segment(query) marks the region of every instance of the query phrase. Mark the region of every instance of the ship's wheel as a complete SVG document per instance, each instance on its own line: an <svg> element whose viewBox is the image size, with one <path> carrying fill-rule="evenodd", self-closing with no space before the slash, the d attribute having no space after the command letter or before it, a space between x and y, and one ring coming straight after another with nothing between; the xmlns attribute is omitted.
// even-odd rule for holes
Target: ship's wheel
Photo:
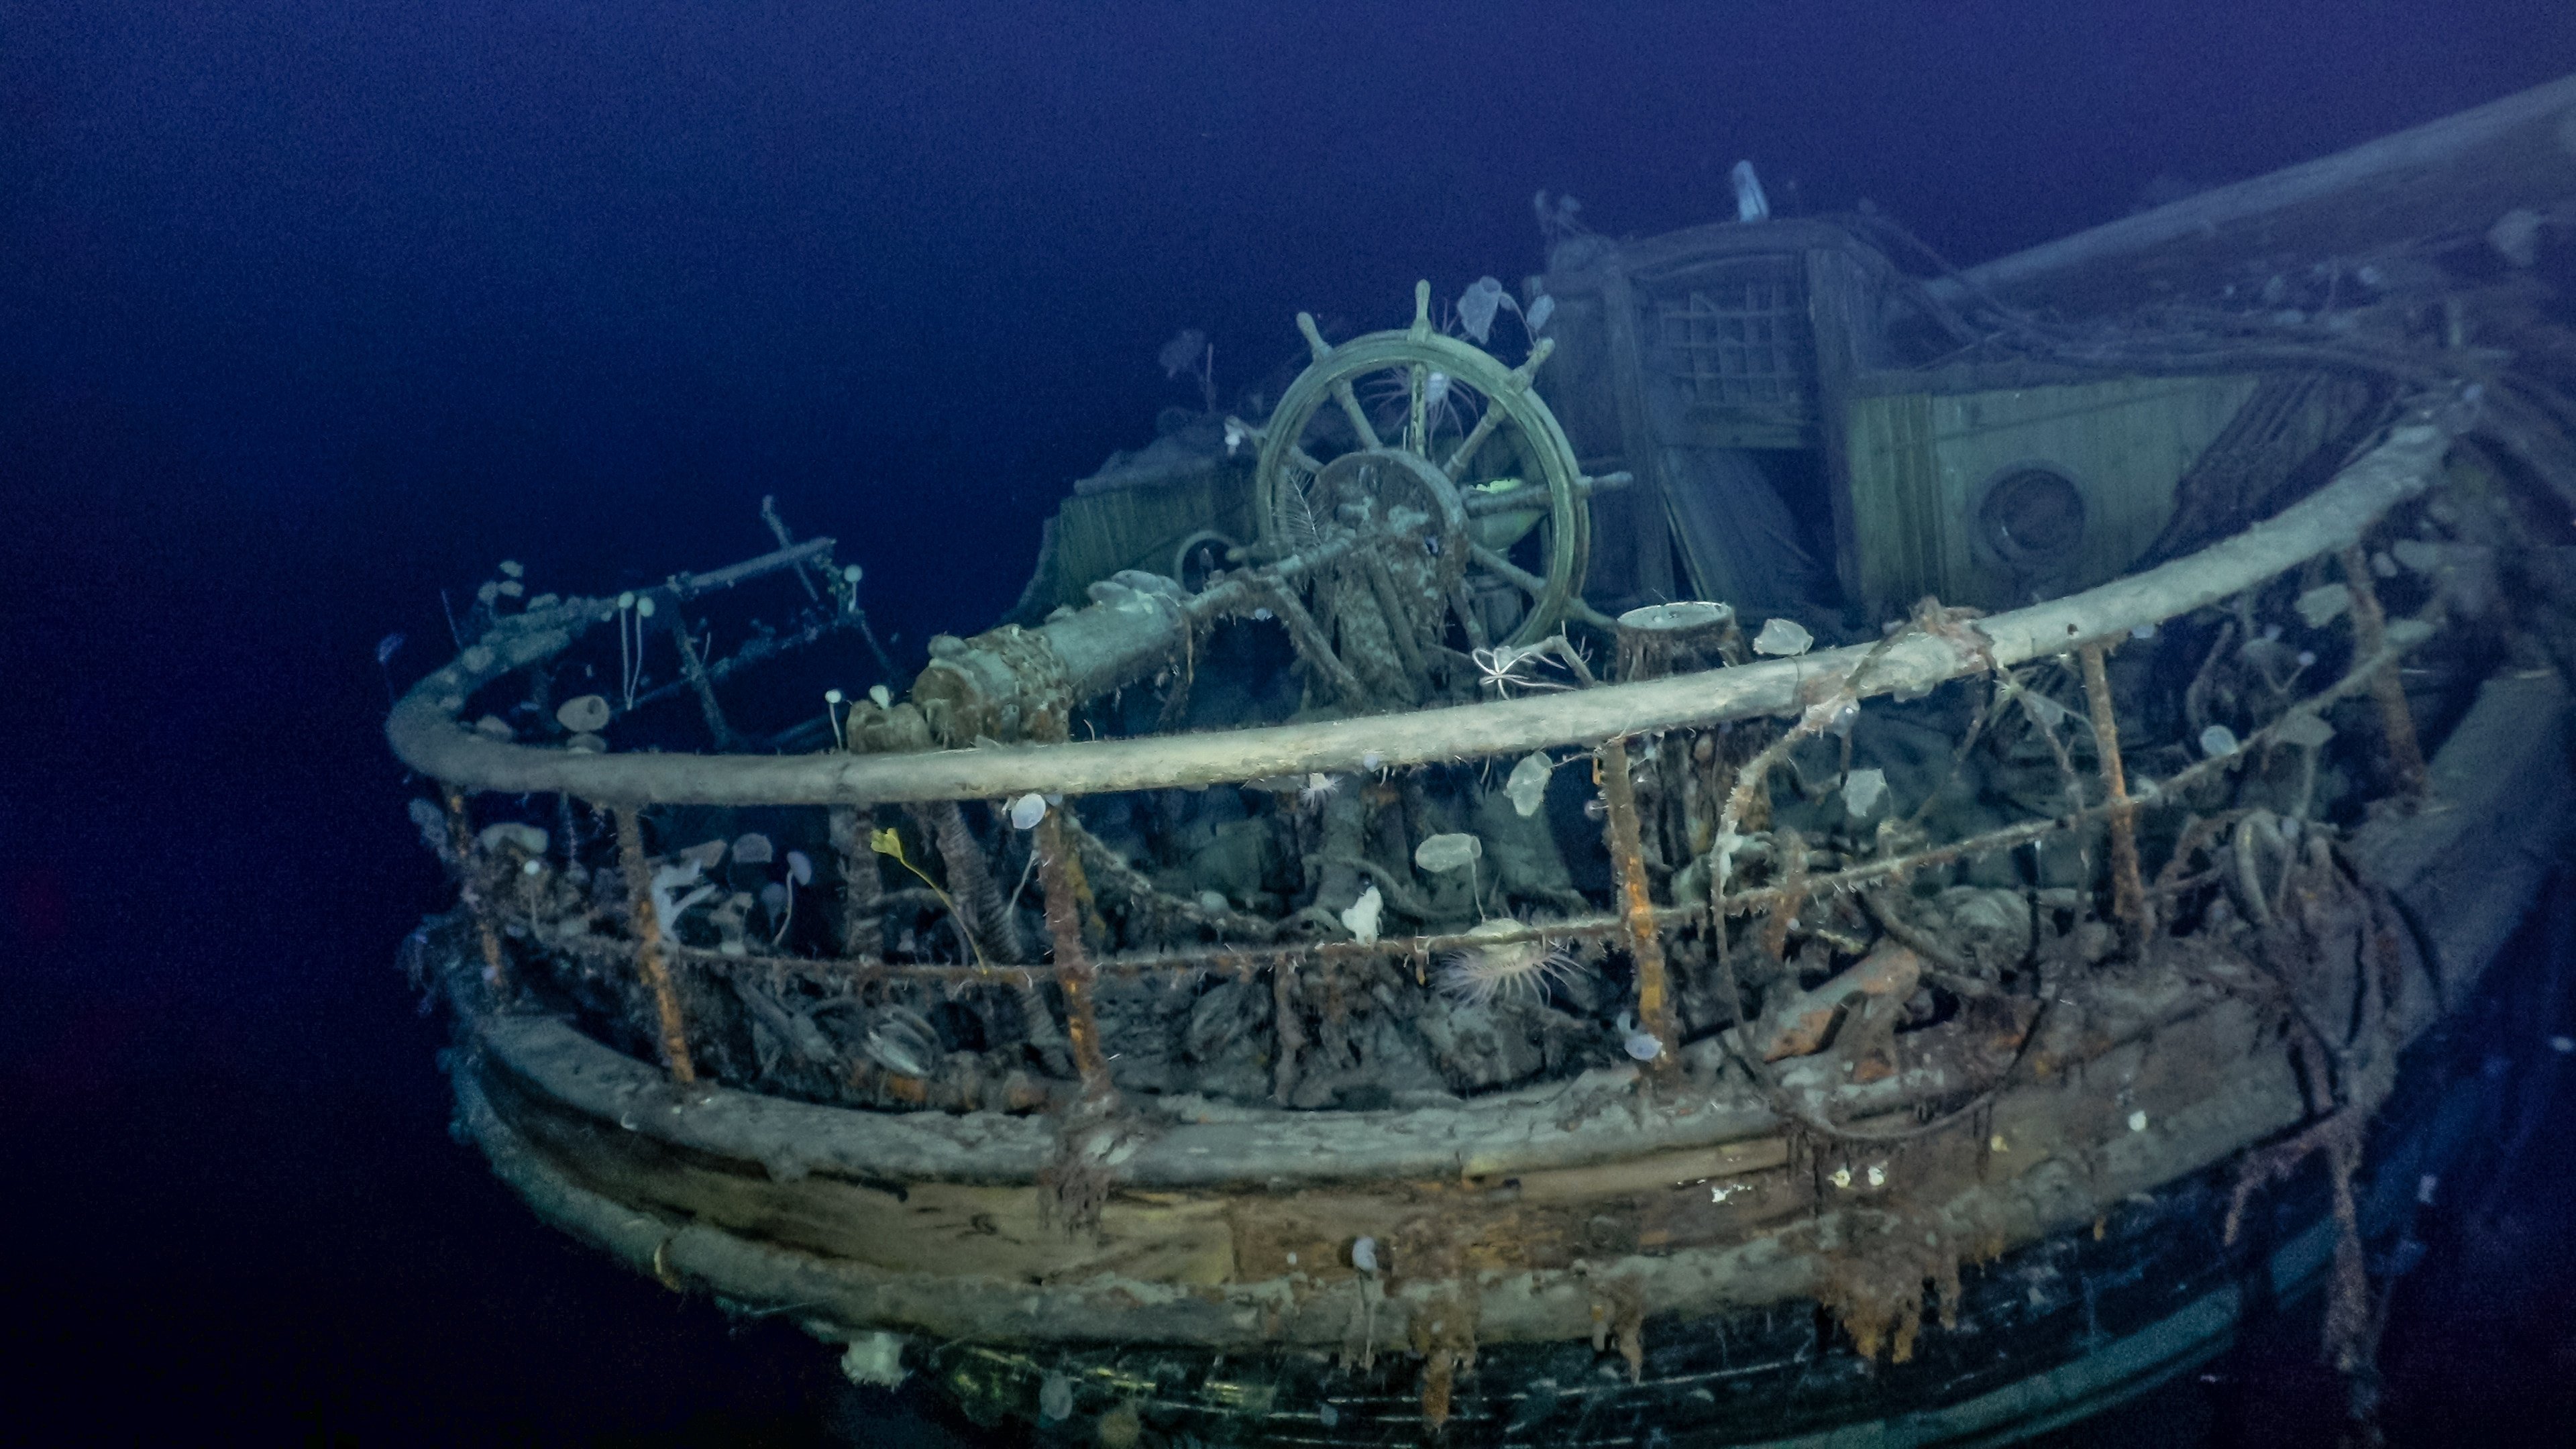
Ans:
<svg viewBox="0 0 2576 1449"><path fill-rule="evenodd" d="M1554 344L1541 338L1516 368L1431 325L1429 283L1417 283L1413 324L1328 346L1308 313L1296 319L1314 354L1257 436L1256 505L1262 540L1273 557L1308 552L1352 530L1381 540L1333 570L1346 610L1384 617L1399 660L1446 648L1529 644L1557 632L1589 566L1590 522L1583 475L1563 431L1530 382ZM1374 624L1356 642L1366 654ZM1390 527L1409 537L1387 542Z"/></svg>

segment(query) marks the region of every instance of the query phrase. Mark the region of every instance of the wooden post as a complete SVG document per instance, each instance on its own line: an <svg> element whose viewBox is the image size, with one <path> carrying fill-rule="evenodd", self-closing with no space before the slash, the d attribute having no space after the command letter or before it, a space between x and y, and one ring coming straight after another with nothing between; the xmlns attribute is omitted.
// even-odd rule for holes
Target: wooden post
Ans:
<svg viewBox="0 0 2576 1449"><path fill-rule="evenodd" d="M674 1082L684 1086L695 1082L697 1075L686 1038L684 1017L661 948L661 929L652 892L651 870L643 852L638 814L631 806L614 809L623 875L630 895L632 915L637 936L636 951L639 974L655 1004L666 1062Z"/></svg>
<svg viewBox="0 0 2576 1449"><path fill-rule="evenodd" d="M1820 249L1805 253L1805 283L1816 366L1814 404L1818 442L1832 518L1837 573L1846 598L1862 598L1856 518L1852 496L1845 405L1854 377L1874 363L1876 337L1871 280L1852 252Z"/></svg>
<svg viewBox="0 0 2576 1449"><path fill-rule="evenodd" d="M2124 767L2101 643L2095 642L2079 646L2086 695L2097 748L2098 769L2105 789L2115 915L2131 931L2142 935L2148 926L2147 908L2135 835L2134 810L2126 791Z"/></svg>
<svg viewBox="0 0 2576 1449"><path fill-rule="evenodd" d="M2371 692L2379 710L2391 763L2401 793L2412 799L2421 799L2429 790L2429 776L2397 664L2394 660L2371 677ZM2343 548L2337 556L2349 590L2357 656L2366 660L2386 648L2386 623L2365 554L2358 545Z"/></svg>
<svg viewBox="0 0 2576 1449"><path fill-rule="evenodd" d="M1601 263L1601 307L1624 464L1640 485L1630 510L1635 542L1631 588L1639 599L1657 600L1675 597L1664 453L1651 422L1642 367L1636 295L1622 260L1614 255Z"/></svg>
<svg viewBox="0 0 2576 1449"><path fill-rule="evenodd" d="M1657 1079L1668 1079L1678 1068L1675 1021L1668 986L1666 961L1656 928L1648 878L1643 857L1640 823L1630 773L1630 759L1623 739L1613 738L1600 747L1603 795L1607 807L1611 849L1623 915L1636 969L1636 1003L1640 1027L1654 1038L1660 1049L1646 1068Z"/></svg>
<svg viewBox="0 0 2576 1449"><path fill-rule="evenodd" d="M1053 945L1055 978L1066 999L1066 1031L1086 1097L1098 1102L1114 1098L1115 1090L1105 1065L1090 989L1097 975L1081 939L1081 910L1077 898L1078 865L1072 860L1058 814L1063 806L1050 806L1036 829L1045 916Z"/></svg>

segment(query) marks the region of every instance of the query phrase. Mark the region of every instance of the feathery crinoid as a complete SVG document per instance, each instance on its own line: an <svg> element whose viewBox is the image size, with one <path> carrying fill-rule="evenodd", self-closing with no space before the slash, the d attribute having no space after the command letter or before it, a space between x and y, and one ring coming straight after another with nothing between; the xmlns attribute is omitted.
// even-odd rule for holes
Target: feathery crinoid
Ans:
<svg viewBox="0 0 2576 1449"><path fill-rule="evenodd" d="M1445 996L1461 1004L1484 1006L1500 1002L1522 1001L1533 1005L1544 1001L1549 987L1569 984L1583 969L1572 944L1533 937L1471 946L1445 954L1439 964L1438 987ZM1518 935L1530 929L1524 922L1508 919L1482 922L1468 932L1469 937Z"/></svg>
<svg viewBox="0 0 2576 1449"><path fill-rule="evenodd" d="M1283 484L1276 500L1277 522L1291 552L1305 552L1322 544L1322 520L1318 517L1309 493L1313 475L1292 468L1283 473Z"/></svg>

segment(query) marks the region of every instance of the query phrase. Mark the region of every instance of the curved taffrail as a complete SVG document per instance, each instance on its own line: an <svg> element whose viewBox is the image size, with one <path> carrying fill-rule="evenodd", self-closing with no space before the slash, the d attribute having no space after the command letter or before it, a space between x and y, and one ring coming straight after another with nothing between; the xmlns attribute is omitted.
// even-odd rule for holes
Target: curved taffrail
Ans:
<svg viewBox="0 0 2576 1449"><path fill-rule="evenodd" d="M613 605L584 598L509 618L472 650L417 683L393 710L386 727L393 750L411 769L472 792L559 792L607 805L876 804L998 798L1034 791L1069 795L1199 786L1307 771L1343 772L1506 754L1796 711L1809 681L1832 678L1859 697L1920 691L1991 666L2007 667L2121 636L2233 595L2318 556L2352 546L2384 512L2430 487L2458 424L2429 416L2399 427L2310 496L2269 519L2185 558L2073 595L1976 621L1991 649L1928 633L1707 673L1412 713L1184 735L882 755L585 754L496 741L457 724L457 713L484 684L564 650Z"/></svg>

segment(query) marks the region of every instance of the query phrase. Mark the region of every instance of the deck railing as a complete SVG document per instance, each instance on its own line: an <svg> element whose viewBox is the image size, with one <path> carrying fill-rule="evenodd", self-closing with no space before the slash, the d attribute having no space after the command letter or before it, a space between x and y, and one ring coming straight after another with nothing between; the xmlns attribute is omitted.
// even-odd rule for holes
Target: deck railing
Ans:
<svg viewBox="0 0 2576 1449"><path fill-rule="evenodd" d="M1878 642L1715 670L1407 713L1192 734L883 754L586 753L499 740L459 723L469 700L514 672L541 668L622 610L617 600L578 597L497 619L488 635L404 695L387 726L397 755L443 787L452 862L466 886L489 982L506 996L518 941L539 942L538 908L475 862L473 796L552 793L611 812L634 930L627 938L560 933L541 946L640 982L666 1068L681 1082L700 1074L676 969L727 975L1000 984L1019 990L1034 1038L1057 1030L1033 985L1050 974L1065 1001L1060 1042L1082 1099L1114 1094L1092 995L1102 974L1269 972L1274 985L1282 1106L1303 1039L1290 981L1298 967L1538 940L1598 939L1624 949L1635 965L1631 1005L1646 1073L1671 1074L1681 1059L1664 943L1679 929L1698 928L1721 966L1728 919L1760 916L1775 947L1806 902L2099 824L2110 844L2106 883L2115 921L2133 939L2151 931L2192 843L2151 883L2141 866L2135 822L2277 743L2312 741L2320 710L2361 693L2376 700L2390 779L2420 791L2424 771L2396 661L2433 633L2427 622L2384 619L2361 541L2378 520L2437 481L2460 419L2426 407L2301 502L2201 552L2080 593L1986 618L1927 602ZM1115 876L1126 862L1091 839L1062 802L1086 795L1383 771L1512 757L1569 745L1593 752L1612 859L1616 906L1517 931L1282 940L1264 919L1202 908L1194 922L1225 941L1199 947L1095 955L1083 938L1087 875ZM637 812L651 805L830 807L853 923L886 904L876 857L903 848L872 827L876 807L1009 800L1035 794L1052 802L1033 826L1034 859L1053 957L1048 966L888 959L864 950L832 960L749 949L730 954L682 944L661 920ZM1852 712L1880 696L1918 697L1946 683L1987 673L1999 682L1975 729L2021 697L2016 667L2062 657L2079 672L2095 748L2094 790L2079 787L2066 749L2046 731L2069 783L2065 811L1809 873L1803 850L1755 886L1735 878L1748 806L1798 741L1847 729ZM2250 737L2151 784L2127 779L2103 658L2121 641L2324 560L2335 561L2351 663L2333 684L2291 704ZM1790 721L1771 743L1736 768L1701 876L1705 892L1659 902L1643 850L1628 741L1770 717ZM667 607L829 557L824 539L641 593ZM1986 990L1922 941L1933 977L1961 995Z"/></svg>

